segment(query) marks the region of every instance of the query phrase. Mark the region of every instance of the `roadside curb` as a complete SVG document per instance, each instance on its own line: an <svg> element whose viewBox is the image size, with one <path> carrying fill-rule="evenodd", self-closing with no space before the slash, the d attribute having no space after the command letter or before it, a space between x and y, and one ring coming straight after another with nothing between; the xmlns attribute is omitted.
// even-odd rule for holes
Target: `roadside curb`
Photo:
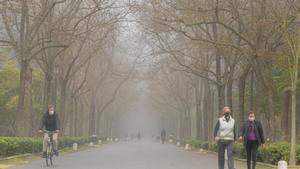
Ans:
<svg viewBox="0 0 300 169"><path fill-rule="evenodd" d="M261 166L269 167L273 168L277 168L277 166L265 163L259 162L257 162L255 163ZM243 162L247 162L247 160L245 159L238 158L234 157L235 160ZM213 151L207 150L203 150L206 152L216 155L218 155L218 153Z"/></svg>
<svg viewBox="0 0 300 169"><path fill-rule="evenodd" d="M276 168L278 167L270 164L259 162L258 162L255 164L262 166L274 168ZM247 160L245 159L234 158L238 161L247 162Z"/></svg>
<svg viewBox="0 0 300 169"><path fill-rule="evenodd" d="M195 148L196 147L192 147L188 150L186 151L190 151L198 153L203 153L204 151L204 153L216 155L218 155L218 153L213 151L203 149L203 152L202 152L199 152L199 149ZM273 165L260 162L257 162L258 165L267 167L276 169L278 167ZM242 159L238 158L235 157L234 159L241 162L246 162L246 159ZM179 147L182 148L185 150L187 150L182 146ZM173 143L172 145L174 145Z"/></svg>
<svg viewBox="0 0 300 169"><path fill-rule="evenodd" d="M270 164L259 162L255 163L258 164L258 165L268 167L276 168L278 167ZM205 150L203 151L211 154L218 155L218 153L213 151L207 150ZM246 159L242 159L238 158L235 157L234 159L238 161L244 162L248 162L247 161ZM196 150L195 148L194 152Z"/></svg>
<svg viewBox="0 0 300 169"><path fill-rule="evenodd" d="M24 157L37 155L40 153L35 154L31 154L27 153L25 154L17 155L3 158L0 158L0 161L11 160L12 159Z"/></svg>
<svg viewBox="0 0 300 169"><path fill-rule="evenodd" d="M10 160L18 158L26 157L31 156L39 156L43 153L41 152L37 153L29 153L23 154L12 156L1 158L0 157L0 162L3 161ZM65 153L73 153L81 151L88 149L93 148L101 147L101 145L96 145L90 146L87 144L79 146L83 148L84 149L78 149L77 151L71 150L69 149L73 147L67 147L60 150L61 151L63 152L66 151Z"/></svg>

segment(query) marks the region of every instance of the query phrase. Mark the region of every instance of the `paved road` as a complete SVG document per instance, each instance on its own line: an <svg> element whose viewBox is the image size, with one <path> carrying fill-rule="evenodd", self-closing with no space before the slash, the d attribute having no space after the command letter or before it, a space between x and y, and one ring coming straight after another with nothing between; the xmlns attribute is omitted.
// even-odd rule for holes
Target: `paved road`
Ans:
<svg viewBox="0 0 300 169"><path fill-rule="evenodd" d="M63 155L58 158L55 158L55 169L217 169L217 161L216 156L200 154L193 152L189 152L171 145L162 145L159 143L142 141L144 142L122 142L111 144L107 144L97 148L90 149L76 153ZM13 168L14 169L37 169L46 168L43 160L36 160L26 165Z"/></svg>

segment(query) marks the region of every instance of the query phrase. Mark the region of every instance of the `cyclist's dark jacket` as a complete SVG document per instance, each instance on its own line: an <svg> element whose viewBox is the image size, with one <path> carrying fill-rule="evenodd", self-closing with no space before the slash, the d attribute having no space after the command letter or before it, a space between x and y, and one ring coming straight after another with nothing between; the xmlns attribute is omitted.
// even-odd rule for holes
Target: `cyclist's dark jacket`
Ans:
<svg viewBox="0 0 300 169"><path fill-rule="evenodd" d="M50 115L48 111L43 114L39 129L42 130L44 129L48 131L54 131L59 130L60 127L58 114L55 111L53 115Z"/></svg>

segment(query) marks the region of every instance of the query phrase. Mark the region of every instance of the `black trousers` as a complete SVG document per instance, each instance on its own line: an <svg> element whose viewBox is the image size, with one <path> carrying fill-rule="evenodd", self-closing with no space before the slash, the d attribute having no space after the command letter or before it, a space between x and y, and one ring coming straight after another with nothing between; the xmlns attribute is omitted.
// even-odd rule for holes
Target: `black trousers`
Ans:
<svg viewBox="0 0 300 169"><path fill-rule="evenodd" d="M252 169L255 169L257 157L257 152L259 145L258 141L247 141L246 145L247 159L247 168L250 169L251 169L251 161L252 163Z"/></svg>

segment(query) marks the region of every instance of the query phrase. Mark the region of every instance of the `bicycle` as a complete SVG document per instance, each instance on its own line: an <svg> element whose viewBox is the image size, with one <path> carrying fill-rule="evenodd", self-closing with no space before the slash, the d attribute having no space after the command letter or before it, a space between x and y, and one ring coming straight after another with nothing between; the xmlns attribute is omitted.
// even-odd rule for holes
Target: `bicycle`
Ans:
<svg viewBox="0 0 300 169"><path fill-rule="evenodd" d="M49 166L53 166L53 156L55 155L53 142L53 133L54 133L56 132L45 131L43 132L48 134L47 148L46 151L46 155L45 159L46 161L46 166L49 167Z"/></svg>

